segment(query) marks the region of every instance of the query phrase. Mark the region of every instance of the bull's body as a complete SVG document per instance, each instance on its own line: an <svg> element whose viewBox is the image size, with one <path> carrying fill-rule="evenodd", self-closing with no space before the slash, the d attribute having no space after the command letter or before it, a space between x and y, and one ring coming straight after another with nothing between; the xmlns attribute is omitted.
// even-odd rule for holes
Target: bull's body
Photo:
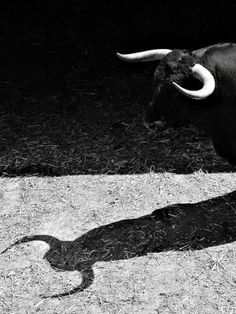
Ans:
<svg viewBox="0 0 236 314"><path fill-rule="evenodd" d="M170 126L180 126L191 122L208 133L213 141L217 153L231 163L236 165L236 44L225 43L214 45L194 51L178 50L173 50L169 52L162 58L154 73L154 81L152 101L147 109L144 123L148 126L156 125L160 129ZM188 91L199 89L199 81L194 78L191 69L197 64L201 66L213 76L214 85L210 94L201 98L188 97L180 91L179 85L188 87Z"/></svg>
<svg viewBox="0 0 236 314"><path fill-rule="evenodd" d="M194 104L190 104L192 108L188 113L188 120L206 131L212 138L217 153L232 163L236 164L236 44L221 45L217 45L206 51L200 59L201 64L205 66L214 76L216 84L216 88L213 94L196 105L194 100L190 100Z"/></svg>

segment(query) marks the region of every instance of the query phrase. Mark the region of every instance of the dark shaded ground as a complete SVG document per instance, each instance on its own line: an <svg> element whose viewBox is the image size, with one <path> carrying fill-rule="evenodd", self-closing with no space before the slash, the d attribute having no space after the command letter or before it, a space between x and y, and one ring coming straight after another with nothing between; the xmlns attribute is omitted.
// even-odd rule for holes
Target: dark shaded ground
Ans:
<svg viewBox="0 0 236 314"><path fill-rule="evenodd" d="M235 18L231 17L235 4L211 4L210 0L203 4L186 2L154 1L147 4L131 1L128 5L125 1L97 3L90 1L49 1L7 1L1 11L1 22L0 54L1 64L0 95L0 173L5 176L37 174L42 175L140 173L151 171L168 171L187 173L200 169L208 171L228 171L232 169L229 165L216 155L208 138L194 129L170 130L157 136L149 133L142 126L143 106L150 100L152 73L156 64L135 65L125 64L115 58L115 54L118 50L122 52L161 47L171 48L176 47L195 48L221 41L234 41Z"/></svg>
<svg viewBox="0 0 236 314"><path fill-rule="evenodd" d="M193 204L177 204L153 211L151 214L134 219L128 219L119 221L93 229L73 241L61 241L49 235L35 235L23 238L14 243L18 244L37 240L44 241L49 244L50 250L46 253L44 257L55 270L71 271L76 270L81 271L83 278L81 285L71 291L56 295L54 297L62 296L81 291L87 288L93 283L94 277L93 266L96 262L105 261L111 261L123 259L128 259L145 255L148 253L159 252L171 250L198 250L212 246L220 245L232 242L236 240L236 230L235 226L236 220L235 209L236 203L236 191L223 196Z"/></svg>

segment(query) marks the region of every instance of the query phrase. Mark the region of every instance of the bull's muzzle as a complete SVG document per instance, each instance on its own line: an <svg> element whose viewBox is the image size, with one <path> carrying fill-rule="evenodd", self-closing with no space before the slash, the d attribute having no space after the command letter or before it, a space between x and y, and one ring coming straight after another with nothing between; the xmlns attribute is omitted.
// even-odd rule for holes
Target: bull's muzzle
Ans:
<svg viewBox="0 0 236 314"><path fill-rule="evenodd" d="M152 122L148 122L144 120L144 126L149 130L154 133L157 132L162 131L166 129L166 121L165 123L164 119L163 119L156 121Z"/></svg>

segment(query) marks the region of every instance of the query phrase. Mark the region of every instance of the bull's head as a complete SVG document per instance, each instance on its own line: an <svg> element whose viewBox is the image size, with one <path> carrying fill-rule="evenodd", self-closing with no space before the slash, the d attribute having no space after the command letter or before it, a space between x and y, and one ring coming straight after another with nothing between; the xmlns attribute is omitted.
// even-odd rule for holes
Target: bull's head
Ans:
<svg viewBox="0 0 236 314"><path fill-rule="evenodd" d="M158 50L150 50L142 52L127 54L116 54L120 59L131 62L142 62L159 60L160 62L155 71L153 85L153 94L152 99L146 110L144 121L145 126L152 131L157 130L162 130L169 126L179 126L189 122L189 114L191 110L189 107L189 99L202 100L208 97L214 92L215 86L215 81L213 75L204 66L200 64L200 60L195 54L185 50L156 49Z"/></svg>

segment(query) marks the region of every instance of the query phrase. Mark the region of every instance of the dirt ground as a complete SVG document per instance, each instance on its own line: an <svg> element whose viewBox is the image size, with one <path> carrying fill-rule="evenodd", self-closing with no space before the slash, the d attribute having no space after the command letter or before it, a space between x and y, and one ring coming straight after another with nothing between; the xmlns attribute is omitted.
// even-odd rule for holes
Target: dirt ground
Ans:
<svg viewBox="0 0 236 314"><path fill-rule="evenodd" d="M93 271L93 276L85 289L66 296L51 298L53 295L71 291L80 285L83 275L83 269L59 272L55 271L43 257L49 248L47 243L37 241L18 245L1 255L1 288L0 313L223 313L235 313L236 308L235 245L236 234L235 229L236 216L235 211L236 206L235 187L236 178L234 173L209 174L199 171L189 175L180 175L168 173L158 174L153 172L137 175L111 175L48 177L2 178L0 182L1 188L1 251L21 236L40 234L50 235L65 241L76 241L72 253L79 265L88 262ZM56 256L54 262L59 264L60 256Z"/></svg>

